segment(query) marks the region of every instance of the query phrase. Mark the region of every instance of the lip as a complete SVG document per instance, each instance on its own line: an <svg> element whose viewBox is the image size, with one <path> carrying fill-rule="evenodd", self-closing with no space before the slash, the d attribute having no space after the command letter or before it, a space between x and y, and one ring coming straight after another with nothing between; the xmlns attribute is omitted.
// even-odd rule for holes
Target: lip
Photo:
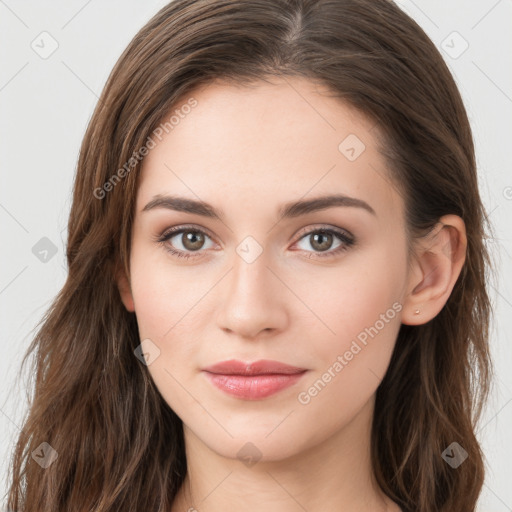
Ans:
<svg viewBox="0 0 512 512"><path fill-rule="evenodd" d="M268 397L295 384L306 373L307 369L292 366L281 362L268 360L261 360L253 362L246 362L235 360L229 360L212 365L202 369L210 382L219 389L229 395L248 400L256 400Z"/></svg>
<svg viewBox="0 0 512 512"><path fill-rule="evenodd" d="M242 376L253 375L282 374L287 375L300 373L305 371L306 369L293 366L277 361L271 360L260 360L252 362L245 362L233 359L231 360L223 361L207 367L202 370L211 373L227 375L244 375Z"/></svg>

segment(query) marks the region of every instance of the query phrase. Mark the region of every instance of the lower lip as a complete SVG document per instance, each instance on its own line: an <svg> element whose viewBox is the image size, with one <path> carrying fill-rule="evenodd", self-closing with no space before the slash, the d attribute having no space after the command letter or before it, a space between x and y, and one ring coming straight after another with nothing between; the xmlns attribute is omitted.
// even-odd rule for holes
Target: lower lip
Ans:
<svg viewBox="0 0 512 512"><path fill-rule="evenodd" d="M272 395L295 384L307 372L291 374L279 374L257 375L248 376L216 374L208 372L205 372L210 381L218 388L228 394L240 398L250 400L258 400Z"/></svg>

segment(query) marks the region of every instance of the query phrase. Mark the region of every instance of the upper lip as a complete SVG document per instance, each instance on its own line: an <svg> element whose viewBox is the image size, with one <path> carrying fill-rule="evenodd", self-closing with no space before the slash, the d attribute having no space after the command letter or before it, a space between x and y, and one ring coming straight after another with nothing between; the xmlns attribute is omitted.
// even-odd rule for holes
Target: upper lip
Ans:
<svg viewBox="0 0 512 512"><path fill-rule="evenodd" d="M228 375L254 375L277 374L296 374L306 371L306 369L288 365L282 362L270 360L260 360L252 362L245 362L234 359L220 362L204 368L202 370L212 373Z"/></svg>

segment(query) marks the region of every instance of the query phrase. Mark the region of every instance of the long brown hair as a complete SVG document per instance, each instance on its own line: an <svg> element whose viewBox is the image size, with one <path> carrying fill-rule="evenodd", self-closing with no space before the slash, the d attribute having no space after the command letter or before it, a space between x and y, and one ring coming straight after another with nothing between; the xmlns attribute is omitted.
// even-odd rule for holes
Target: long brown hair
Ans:
<svg viewBox="0 0 512 512"><path fill-rule="evenodd" d="M122 306L115 274L120 267L129 275L130 238L141 158L139 151L167 114L195 88L220 78L243 86L271 77L301 76L322 84L375 122L392 180L399 186L405 202L409 239L423 235L445 214L458 214L465 222L468 244L464 265L450 297L442 311L428 323L418 326L402 325L387 374L378 388L372 432L372 461L379 486L407 512L473 512L484 480L484 460L474 432L488 393L492 371L488 342L491 309L486 283L492 263L484 241L490 227L479 195L472 133L460 93L440 53L418 24L389 0L175 0L161 10L139 31L117 62L105 86L82 142L76 174L68 230L67 259L69 272L66 283L43 318L22 365L32 354L34 382L30 405L12 460L8 506L12 511L168 511L187 470L181 420L162 399L143 364L133 354L140 342L135 315ZM455 441L469 454L459 468L450 467L440 454ZM30 455L45 441L58 453L58 458L44 470Z"/></svg>

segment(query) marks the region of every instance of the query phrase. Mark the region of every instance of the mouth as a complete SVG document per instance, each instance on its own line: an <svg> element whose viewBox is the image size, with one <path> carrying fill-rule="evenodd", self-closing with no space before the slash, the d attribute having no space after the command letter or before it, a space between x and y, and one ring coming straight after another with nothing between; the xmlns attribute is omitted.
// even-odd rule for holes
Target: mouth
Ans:
<svg viewBox="0 0 512 512"><path fill-rule="evenodd" d="M204 368L203 371L210 382L216 387L228 395L247 400L257 400L265 398L289 387L298 382L308 370L276 361L264 360L248 363L236 360L229 360Z"/></svg>

